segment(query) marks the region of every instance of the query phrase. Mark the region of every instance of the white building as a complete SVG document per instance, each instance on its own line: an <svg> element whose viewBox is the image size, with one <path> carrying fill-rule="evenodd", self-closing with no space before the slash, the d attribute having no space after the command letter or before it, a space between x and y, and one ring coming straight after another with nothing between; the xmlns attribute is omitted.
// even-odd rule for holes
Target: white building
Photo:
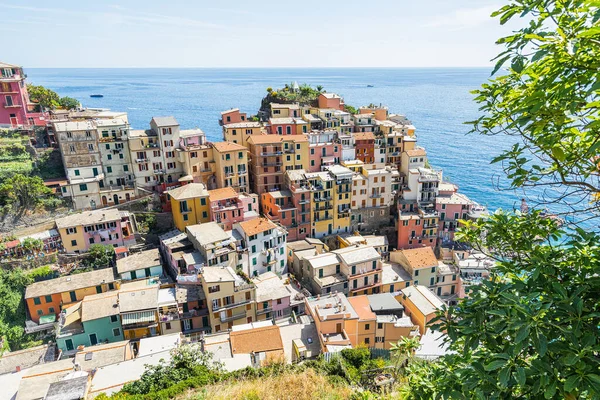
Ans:
<svg viewBox="0 0 600 400"><path fill-rule="evenodd" d="M241 240L243 270L250 276L256 276L269 271L282 274L287 273L287 258L285 252L287 240L287 233L285 229L275 224L269 220L262 217L234 224L233 229L233 233L234 237L238 236Z"/></svg>

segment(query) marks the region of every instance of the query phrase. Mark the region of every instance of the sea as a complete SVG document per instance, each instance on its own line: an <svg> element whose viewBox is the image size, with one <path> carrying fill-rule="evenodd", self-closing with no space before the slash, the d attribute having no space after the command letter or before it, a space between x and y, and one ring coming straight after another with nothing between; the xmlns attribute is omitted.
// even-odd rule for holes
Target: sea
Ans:
<svg viewBox="0 0 600 400"><path fill-rule="evenodd" d="M387 69L382 68L240 69L165 69L161 68L121 69L68 69L30 68L26 70L29 82L45 86L64 96L75 97L86 107L103 108L127 112L133 129L148 129L152 116L175 116L183 129L200 127L211 141L222 140L221 128L218 123L221 111L232 108L239 108L250 115L257 112L268 87L279 88L294 82L323 86L326 91L340 94L347 104L357 107L371 103L387 105L391 113L404 114L415 126L419 145L426 148L430 165L443 171L444 179L458 185L460 191L492 211L498 209L511 210L520 208L522 193L506 190L508 183L499 164L490 164L492 159L514 142L506 137L469 134L470 127L464 123L475 119L481 114L471 92L490 78L490 68L409 68ZM103 98L90 98L91 94L103 94Z"/></svg>

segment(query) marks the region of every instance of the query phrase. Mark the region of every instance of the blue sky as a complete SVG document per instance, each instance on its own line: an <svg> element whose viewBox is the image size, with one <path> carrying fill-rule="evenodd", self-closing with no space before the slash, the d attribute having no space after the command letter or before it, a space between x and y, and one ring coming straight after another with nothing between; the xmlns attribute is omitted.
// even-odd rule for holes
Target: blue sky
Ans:
<svg viewBox="0 0 600 400"><path fill-rule="evenodd" d="M502 5L502 1L474 0L446 0L408 1L404 0L344 1L303 0L293 1L230 0L226 1L135 0L109 1L32 1L0 0L0 33L4 38L1 60L30 67L466 67L491 65L489 60L499 52L494 40L510 32L510 26L501 27L497 20L489 17L490 13Z"/></svg>

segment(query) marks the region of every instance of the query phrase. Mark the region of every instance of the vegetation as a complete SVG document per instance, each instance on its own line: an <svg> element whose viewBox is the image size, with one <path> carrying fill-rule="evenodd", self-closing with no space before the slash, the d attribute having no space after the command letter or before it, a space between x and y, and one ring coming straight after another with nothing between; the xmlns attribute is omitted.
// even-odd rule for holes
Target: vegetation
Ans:
<svg viewBox="0 0 600 400"><path fill-rule="evenodd" d="M52 190L45 186L43 181L40 177L34 176L29 176L21 174L16 174L11 179L6 181L0 185L0 204L5 212L11 211L22 212L26 210L34 210L43 204L45 199L52 195Z"/></svg>
<svg viewBox="0 0 600 400"><path fill-rule="evenodd" d="M37 103L44 108L49 109L61 108L66 109L74 109L79 106L79 102L75 99L68 97L61 97L55 92L40 85L29 84L27 87L30 99L32 101Z"/></svg>
<svg viewBox="0 0 600 400"><path fill-rule="evenodd" d="M110 265L114 258L114 247L109 245L94 244L89 247L88 251L87 256L84 261L84 265L95 269L104 268Z"/></svg>
<svg viewBox="0 0 600 400"><path fill-rule="evenodd" d="M270 103L293 103L297 102L301 104L308 104L312 105L316 104L318 97L323 91L323 87L320 85L314 88L307 84L299 85L299 89L294 89L292 84L286 84L283 88L274 90L271 87L267 88L267 96L262 100L261 109L266 110Z"/></svg>
<svg viewBox="0 0 600 400"><path fill-rule="evenodd" d="M65 172L60 152L57 148L44 152L37 158L32 173L37 176L45 180L50 179L62 178L65 176Z"/></svg>
<svg viewBox="0 0 600 400"><path fill-rule="evenodd" d="M157 226L157 222L156 215L151 213L139 213L134 215L135 217L139 232L143 234L151 233L156 231Z"/></svg>
<svg viewBox="0 0 600 400"><path fill-rule="evenodd" d="M33 282L33 278L20 269L10 271L0 268L0 336L4 339L5 345L14 351L20 349L31 339L24 334L25 318L25 305L23 296L26 286Z"/></svg>
<svg viewBox="0 0 600 400"><path fill-rule="evenodd" d="M358 114L359 110L351 105L345 104L344 107L346 112L348 112L354 115L354 114Z"/></svg>
<svg viewBox="0 0 600 400"><path fill-rule="evenodd" d="M562 230L555 221L535 209L527 214L498 212L485 221L467 222L458 237L498 260L492 279L472 288L468 298L440 314L437 329L447 330L452 354L435 363L418 363L409 367L410 399L434 398L455 399L468 398L587 399L600 398L600 339L599 335L600 317L600 235L577 226L584 219L597 217L600 186L598 182L598 156L600 148L600 84L598 80L600 44L599 10L590 0L554 1L514 0L494 14L504 23L516 16L527 16L529 22L526 27L498 41L507 47L498 57L495 71L509 64L506 74L496 77L476 92L483 116L473 122L474 131L488 135L505 134L518 137L517 143L493 161L502 162L512 188L544 189L536 204L554 206L575 218L575 223Z"/></svg>

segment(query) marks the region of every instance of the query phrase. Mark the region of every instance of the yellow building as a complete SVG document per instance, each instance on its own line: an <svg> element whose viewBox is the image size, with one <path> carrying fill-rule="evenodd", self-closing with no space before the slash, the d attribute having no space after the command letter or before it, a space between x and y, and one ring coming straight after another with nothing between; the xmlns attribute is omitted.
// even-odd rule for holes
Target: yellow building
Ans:
<svg viewBox="0 0 600 400"><path fill-rule="evenodd" d="M204 184L200 183L191 183L166 192L170 198L171 210L173 217L173 224L181 231L185 231L186 226L199 224L210 221L210 206L208 198L209 194Z"/></svg>
<svg viewBox="0 0 600 400"><path fill-rule="evenodd" d="M155 336L161 334L158 312L159 284L144 280L123 283L119 291L118 301L124 338L129 340Z"/></svg>
<svg viewBox="0 0 600 400"><path fill-rule="evenodd" d="M216 165L214 160L212 147L208 144L195 144L185 146L177 150L178 160L182 165L184 174L188 181L192 181L195 183L202 183L209 189L217 188L216 179Z"/></svg>
<svg viewBox="0 0 600 400"><path fill-rule="evenodd" d="M248 147L247 141L250 137L263 135L267 133L265 133L263 127L260 122L249 121L234 123L223 125L223 137L224 141L228 142L232 142L238 144Z"/></svg>
<svg viewBox="0 0 600 400"><path fill-rule="evenodd" d="M427 288L427 287L420 285L416 286L410 286L401 290L400 295L396 297L405 308L405 314L410 317L413 323L419 327L420 335L424 334L431 320L435 318L438 310L439 310L444 306L444 302Z"/></svg>
<svg viewBox="0 0 600 400"><path fill-rule="evenodd" d="M247 192L249 188L248 167L248 152L246 147L232 142L217 142L212 144L215 165L216 179L217 188L233 187L237 192Z"/></svg>
<svg viewBox="0 0 600 400"><path fill-rule="evenodd" d="M204 268L200 276L202 288L204 292L210 315L211 331L214 333L225 331L235 325L240 325L256 321L255 287L251 282L247 282L230 267L213 266Z"/></svg>

